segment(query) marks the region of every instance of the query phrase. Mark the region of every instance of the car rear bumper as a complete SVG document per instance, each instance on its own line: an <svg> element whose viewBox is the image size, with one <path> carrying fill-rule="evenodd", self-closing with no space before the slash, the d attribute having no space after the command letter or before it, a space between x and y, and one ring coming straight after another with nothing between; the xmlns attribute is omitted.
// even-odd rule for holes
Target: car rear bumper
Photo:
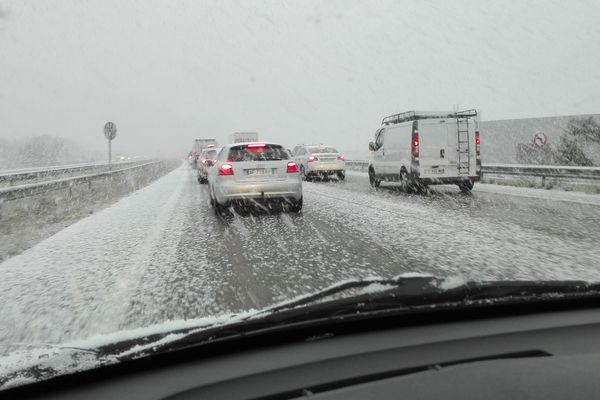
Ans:
<svg viewBox="0 0 600 400"><path fill-rule="evenodd" d="M307 172L329 173L331 174L340 172L344 172L346 168L344 161L333 161L329 162L313 162L307 164Z"/></svg>
<svg viewBox="0 0 600 400"><path fill-rule="evenodd" d="M477 170L480 169L479 163L475 169L475 174L467 175L459 175L455 165L446 165L430 167L426 166L413 167L411 174L413 180L426 184L455 184L463 182L467 180L475 182L480 180L480 175ZM433 168L440 168L440 167L445 169L445 173L439 174L440 175L428 173L429 170Z"/></svg>
<svg viewBox="0 0 600 400"><path fill-rule="evenodd" d="M480 180L479 176L474 175L472 176L465 176L443 177L416 177L415 180L424 184L430 185L441 184L457 184L469 180L475 182Z"/></svg>
<svg viewBox="0 0 600 400"><path fill-rule="evenodd" d="M215 185L214 190L214 194L217 200L221 205L232 201L243 200L268 200L285 199L299 201L302 197L302 183L299 178L298 180L287 180L268 182L257 182L253 183L239 182L221 182Z"/></svg>

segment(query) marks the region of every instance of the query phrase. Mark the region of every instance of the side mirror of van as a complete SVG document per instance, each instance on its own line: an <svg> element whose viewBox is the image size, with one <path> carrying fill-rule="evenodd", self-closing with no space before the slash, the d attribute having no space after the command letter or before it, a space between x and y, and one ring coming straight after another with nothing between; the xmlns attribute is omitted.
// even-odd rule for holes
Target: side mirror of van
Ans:
<svg viewBox="0 0 600 400"><path fill-rule="evenodd" d="M369 150L371 151L375 151L375 146L373 142L369 142Z"/></svg>

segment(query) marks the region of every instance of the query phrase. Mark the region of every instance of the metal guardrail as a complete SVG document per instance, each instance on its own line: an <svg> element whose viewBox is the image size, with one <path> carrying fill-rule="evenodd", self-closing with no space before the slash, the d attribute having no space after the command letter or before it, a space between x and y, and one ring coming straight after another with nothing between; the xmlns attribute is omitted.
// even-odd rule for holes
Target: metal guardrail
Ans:
<svg viewBox="0 0 600 400"><path fill-rule="evenodd" d="M569 179L600 180L600 167L557 166L540 165L542 166L528 165L494 164L482 164L482 171L483 175L503 175L527 177L541 177L544 185L546 178ZM347 160L345 164L353 169L362 170L367 170L369 162L364 160Z"/></svg>
<svg viewBox="0 0 600 400"><path fill-rule="evenodd" d="M12 186L24 181L37 181L75 174L98 172L103 172L109 169L107 163L88 163L84 164L75 164L62 166L48 167L40 167L29 169L12 170L4 171L0 171L0 186ZM113 163L111 168L120 168L126 166L139 164L149 161L145 159Z"/></svg>
<svg viewBox="0 0 600 400"><path fill-rule="evenodd" d="M117 169L95 173L64 178L40 182L0 188L0 201L5 201L19 199L45 193L50 191L63 189L73 187L80 184L86 183L91 184L92 181L114 175L123 173L137 169L159 164L162 161L146 161L141 164L138 160L135 165ZM113 165L113 167L123 167L126 163Z"/></svg>
<svg viewBox="0 0 600 400"><path fill-rule="evenodd" d="M516 176L532 176L550 178L577 179L583 179L600 180L600 167L585 167L563 166L544 166L522 165L485 164L483 164L482 168L483 174L509 175Z"/></svg>

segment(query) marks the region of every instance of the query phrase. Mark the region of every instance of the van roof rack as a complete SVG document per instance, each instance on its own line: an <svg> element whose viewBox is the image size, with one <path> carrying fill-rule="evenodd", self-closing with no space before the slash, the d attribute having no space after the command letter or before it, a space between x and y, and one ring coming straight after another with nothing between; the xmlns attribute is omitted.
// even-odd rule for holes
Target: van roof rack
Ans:
<svg viewBox="0 0 600 400"><path fill-rule="evenodd" d="M474 117L478 115L476 109L467 110L454 112L450 111L409 111L388 116L382 119L382 125L387 125L422 119L454 118L463 118Z"/></svg>

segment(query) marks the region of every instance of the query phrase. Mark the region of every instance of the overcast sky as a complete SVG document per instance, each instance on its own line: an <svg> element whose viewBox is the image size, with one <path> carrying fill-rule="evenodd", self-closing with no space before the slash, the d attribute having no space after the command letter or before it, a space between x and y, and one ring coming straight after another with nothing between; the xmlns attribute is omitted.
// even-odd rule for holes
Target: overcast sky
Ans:
<svg viewBox="0 0 600 400"><path fill-rule="evenodd" d="M75 139L91 150L105 148L102 126L109 119L118 125L115 151L132 154L180 156L189 151L194 137L216 137L222 141L233 131L259 131L262 137L292 146L300 142L321 142L335 145L350 153L365 150L383 115L413 109L479 108L485 120L600 112L600 1L350 1L239 1L13 0L0 0L0 138L19 138L42 133Z"/></svg>

